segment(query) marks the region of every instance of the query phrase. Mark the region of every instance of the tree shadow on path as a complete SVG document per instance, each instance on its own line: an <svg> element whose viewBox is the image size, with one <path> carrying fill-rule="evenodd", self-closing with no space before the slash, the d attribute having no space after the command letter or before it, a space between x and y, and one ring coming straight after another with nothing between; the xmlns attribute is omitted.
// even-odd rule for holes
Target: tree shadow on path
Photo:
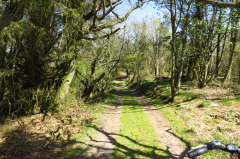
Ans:
<svg viewBox="0 0 240 159"><path fill-rule="evenodd" d="M186 155L187 152L191 146L190 143L189 143L175 134L171 132L169 132L179 139L183 142L184 142L187 148L178 156L173 155L169 150L169 148L163 149L162 149L158 147L152 146L145 144L143 144L139 142L128 136L123 135L115 133L110 133L103 131L103 130L96 127L93 127L96 131L105 135L108 139L108 141L99 141L90 136L88 136L93 143L91 144L86 143L81 141L77 143L79 143L85 147L86 148L82 148L80 147L75 149L72 151L79 152L79 155L78 155L74 157L70 157L68 158L75 159L104 159L109 158L109 156L114 159L120 159L124 156L128 158L135 159L139 158L160 159L183 159ZM142 149L144 149L144 151L140 151L139 149L135 149L127 146L121 143L115 139L119 137L122 137L136 145ZM97 152L106 152L108 153L103 153L99 156L90 155L84 154L84 151L93 148L97 149ZM113 144L115 146L112 148L108 148L101 146L97 146L99 145L94 143L98 143L100 142L109 142ZM111 152L115 152L114 153L111 157ZM164 154L165 155L160 155L160 154Z"/></svg>

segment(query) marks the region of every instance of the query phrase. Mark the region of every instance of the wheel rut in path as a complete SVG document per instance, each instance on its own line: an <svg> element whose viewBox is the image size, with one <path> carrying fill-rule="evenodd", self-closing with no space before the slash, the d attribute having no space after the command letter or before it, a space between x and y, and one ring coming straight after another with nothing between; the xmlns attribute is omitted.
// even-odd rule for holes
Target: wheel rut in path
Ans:
<svg viewBox="0 0 240 159"><path fill-rule="evenodd" d="M143 97L139 96L135 93L132 93L133 97L134 95L138 101L144 106L145 112L149 115L151 122L152 122L155 129L157 135L158 135L163 146L165 146L167 151L171 154L171 158L178 159L185 159L186 154L190 147L190 144L180 137L173 132L171 130L169 122L159 111L155 106L150 103L145 99Z"/></svg>
<svg viewBox="0 0 240 159"><path fill-rule="evenodd" d="M88 136L90 137L85 141L86 151L84 154L84 156L80 156L72 158L73 159L105 159L110 158L115 144L117 135L115 134L119 131L120 127L120 123L121 107L123 99L122 97L122 93L117 86L115 92L117 96L116 104L108 107L104 116L101 122L103 127L94 129L98 132L92 136Z"/></svg>

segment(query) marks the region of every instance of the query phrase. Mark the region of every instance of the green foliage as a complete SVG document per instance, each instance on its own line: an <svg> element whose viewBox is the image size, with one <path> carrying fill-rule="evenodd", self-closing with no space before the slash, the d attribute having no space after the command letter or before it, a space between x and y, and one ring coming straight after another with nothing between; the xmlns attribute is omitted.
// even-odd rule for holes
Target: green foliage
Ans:
<svg viewBox="0 0 240 159"><path fill-rule="evenodd" d="M116 43L118 42L113 40L117 38L117 36L116 36L114 37L113 37L108 40L104 40L92 42L88 42L84 43L82 51L77 60L76 66L77 68L77 77L75 80L76 86L78 82L78 88L80 85L80 90L78 91L83 91L82 96L85 100L86 101L90 99L91 98L97 98L97 96L105 95L111 88L112 86L112 82L114 79L120 64L121 54L120 56L120 51L116 50L116 48L112 47L114 42ZM91 51L91 53L88 52Z"/></svg>
<svg viewBox="0 0 240 159"><path fill-rule="evenodd" d="M191 3L178 3L181 1L177 1L176 5L183 10L175 10L183 16L176 16L178 26L176 35L172 41L176 50L170 54L170 41L171 37L170 24L169 20L155 20L151 21L145 20L140 23L133 23L129 30L125 29L122 33L114 37L110 37L115 28L113 25L119 23L127 17L119 18L116 16L112 16L110 5L104 3L100 5L100 1L95 2L79 0L58 1L54 0L50 1L42 0L15 0L11 1L5 1L0 7L0 50L1 54L0 69L0 108L2 108L5 115L10 110L13 112L21 108L21 112L32 110L37 106L39 111L44 107L49 107L49 110L57 110L57 103L59 102L56 96L61 92L67 92L70 86L74 87L76 95L81 96L87 100L107 93L111 87L111 83L118 71L126 71L129 83L139 85L144 80L154 76L171 75L171 66L174 62L171 58L176 53L176 63L183 64L181 72L187 80L199 79L199 86L204 87L217 75L219 64L213 65L213 62L222 60L221 67L226 66L228 55L224 52L228 52L236 45L233 39L237 39L239 34L235 31L236 37L233 36L233 31L239 28L237 18L239 14L236 10L220 9L192 2L192 6L189 17L187 15L187 5ZM65 78L71 73L75 75L74 80ZM38 93L46 91L52 94L43 99L44 93ZM101 37L106 37L109 39L104 39L92 41ZM183 40L185 35L187 35L186 41ZM98 5L99 9L92 9ZM219 69L222 73L226 69ZM170 15L166 14L165 19ZM165 93L166 97L170 92ZM106 10L107 15L103 15ZM70 84L65 84L67 80ZM59 90L64 87L63 91ZM62 93L63 98L66 96ZM217 51L219 55L215 55Z"/></svg>
<svg viewBox="0 0 240 159"><path fill-rule="evenodd" d="M59 97L64 98L67 93L72 82L71 75L75 75L75 61L79 59L78 68L84 77L87 76L88 82L92 80L91 87L94 85L94 89L90 88L89 96L93 91L94 95L100 89L101 93L105 93L110 89L113 78L116 71L117 63L110 62L120 58L110 55L114 58L108 60L107 48L103 46L95 47L94 42L87 42L83 39L88 38L95 35L99 36L106 35L100 32L103 29L107 30L111 21L113 25L123 20L119 18L108 18L109 16L103 14L102 9L109 10L106 14L110 14L111 9L109 4L100 5L99 3L93 4L94 2L79 0L58 1L32 0L13 1L6 1L5 5L1 5L0 10L0 49L1 55L0 68L1 72L0 85L0 113L5 115L14 112L18 115L29 113L29 110L35 110L35 107L40 107L36 110L57 110L58 104L61 102ZM88 74L93 67L81 61L82 59L87 60L82 57L77 56L84 51L92 61L96 56L96 67L92 74ZM84 43L88 43L88 49L94 50L89 54ZM91 12L92 8L97 7L101 7L95 12ZM102 17L96 21L98 22L93 22L96 16ZM99 60L108 64L100 66ZM44 98L44 91L46 91L46 98ZM14 111L19 109L18 114ZM79 90L78 93L85 90Z"/></svg>

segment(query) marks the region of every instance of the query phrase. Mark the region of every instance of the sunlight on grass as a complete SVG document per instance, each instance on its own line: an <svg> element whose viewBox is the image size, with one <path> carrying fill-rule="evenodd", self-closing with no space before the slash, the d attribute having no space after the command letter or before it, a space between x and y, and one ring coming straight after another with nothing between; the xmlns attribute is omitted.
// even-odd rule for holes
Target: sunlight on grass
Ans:
<svg viewBox="0 0 240 159"><path fill-rule="evenodd" d="M159 110L169 121L172 129L180 136L185 140L189 142L194 146L209 142L216 139L226 143L233 143L238 145L239 138L234 136L240 136L235 132L231 132L231 136L226 132L225 127L221 130L217 130L212 132L211 136L202 136L196 135L200 132L205 133L207 131L215 130L216 124L219 124L220 122L216 123L216 116L210 121L206 123L198 123L201 125L193 125L198 124L197 120L204 121L210 118L214 114L210 112L206 114L204 112L212 110L212 101L201 98L193 93L185 92L181 92L177 97L176 95L175 100L172 104L168 101L170 94L170 88L165 85L161 86L155 86L148 89L145 94L147 99L157 106ZM229 158L229 154L221 151L216 150L203 155L204 156L198 157L201 159L209 159L218 158L222 159ZM222 99L221 101L224 105L234 107L240 107L240 99ZM202 129L201 127L197 127L202 125L209 125ZM195 120L197 122L190 122ZM159 88L165 88L163 89L157 89ZM198 119L200 116L202 119ZM229 120L225 119L221 119L224 120Z"/></svg>
<svg viewBox="0 0 240 159"><path fill-rule="evenodd" d="M149 116L145 113L143 108L134 98L134 97L129 96L125 96L122 111L122 115L120 119L122 124L119 137L117 139L118 143L116 145L115 149L116 149L113 153L112 157L115 159L130 158L139 158L144 159L144 158L148 159L159 158L166 158L167 154L161 145L157 135L156 136L155 130L150 120ZM129 94L127 93L125 89L125 94Z"/></svg>
<svg viewBox="0 0 240 159"><path fill-rule="evenodd" d="M240 99L229 99L225 98L227 99L223 99L222 98L221 103L227 106L239 106L240 108Z"/></svg>

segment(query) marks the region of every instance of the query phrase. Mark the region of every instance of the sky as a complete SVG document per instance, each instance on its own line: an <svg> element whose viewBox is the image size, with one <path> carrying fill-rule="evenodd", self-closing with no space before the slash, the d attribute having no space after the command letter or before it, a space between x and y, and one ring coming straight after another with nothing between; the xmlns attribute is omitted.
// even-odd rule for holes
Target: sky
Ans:
<svg viewBox="0 0 240 159"><path fill-rule="evenodd" d="M128 18L126 22L126 23L130 23L132 21L140 21L145 18L150 18L155 19L160 17L157 13L158 11L155 7L154 9L154 4L155 3L151 2L144 5L144 6L133 11ZM130 5L126 2L125 2L119 6L121 6L122 7L118 8L123 14L130 8Z"/></svg>
<svg viewBox="0 0 240 159"><path fill-rule="evenodd" d="M159 11L158 9L154 7L154 3L153 2L149 2L143 6L142 7L137 9L132 12L125 22L119 24L116 26L120 28L124 28L126 27L130 29L127 33L127 34L131 34L131 32L130 30L132 30L131 26L134 26L131 24L138 23L142 23L143 21L147 23L147 25L154 26L152 25L156 23L153 23L154 20L158 20L162 18L162 15L159 15ZM122 4L118 6L120 7L116 8L116 12L119 13L120 17L122 17L131 7L131 5L129 5L128 0L123 0L123 4ZM119 30L120 34L121 34L123 30ZM152 29L148 29L149 32ZM131 0L133 1L135 0Z"/></svg>
<svg viewBox="0 0 240 159"><path fill-rule="evenodd" d="M154 8L154 3L149 3L147 4L146 4L142 7L137 9L130 15L129 20L133 19L138 20L140 20L144 18L152 18L154 19L160 16L157 14L157 10L158 9Z"/></svg>

